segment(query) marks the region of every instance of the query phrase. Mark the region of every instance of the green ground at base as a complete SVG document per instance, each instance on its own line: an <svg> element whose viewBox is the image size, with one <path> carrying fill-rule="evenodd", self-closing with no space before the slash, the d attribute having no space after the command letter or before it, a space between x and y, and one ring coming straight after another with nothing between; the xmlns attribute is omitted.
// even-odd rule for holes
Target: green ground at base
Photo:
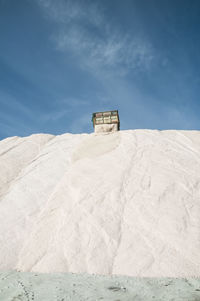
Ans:
<svg viewBox="0 0 200 301"><path fill-rule="evenodd" d="M160 300L171 301L200 301L200 278L179 279L177 278L138 278L122 276L108 276L81 274L64 273L52 274L24 273L12 271L0 273L0 301L67 301L71 300L76 301L95 301L99 300L110 301L144 301L152 300L156 301Z"/></svg>

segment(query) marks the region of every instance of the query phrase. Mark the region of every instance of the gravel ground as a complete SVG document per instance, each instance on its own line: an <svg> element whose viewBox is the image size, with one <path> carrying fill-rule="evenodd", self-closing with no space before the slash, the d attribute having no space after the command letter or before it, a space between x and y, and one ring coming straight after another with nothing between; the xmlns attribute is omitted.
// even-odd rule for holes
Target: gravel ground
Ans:
<svg viewBox="0 0 200 301"><path fill-rule="evenodd" d="M30 301L34 300L41 301L56 301L79 300L84 301L88 300L95 301L99 300L114 301L124 301L161 300L170 301L174 300L179 301L200 301L200 279L196 278L185 279L171 278L139 278L120 276L107 276L83 274L73 274L69 273L49 274L25 273L11 271L13 272L4 272L0 273L0 301Z"/></svg>

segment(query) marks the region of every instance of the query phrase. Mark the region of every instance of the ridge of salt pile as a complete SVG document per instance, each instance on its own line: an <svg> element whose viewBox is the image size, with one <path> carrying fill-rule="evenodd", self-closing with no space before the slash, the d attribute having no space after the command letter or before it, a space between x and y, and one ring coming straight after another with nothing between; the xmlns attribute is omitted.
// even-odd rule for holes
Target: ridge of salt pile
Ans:
<svg viewBox="0 0 200 301"><path fill-rule="evenodd" d="M13 137L0 141L0 270L18 269L22 271L91 273L102 274L119 274L148 277L181 277L200 276L200 135L200 131L168 131L146 130L131 130L105 134L82 134L78 135L66 134L58 136L39 134L23 138Z"/></svg>

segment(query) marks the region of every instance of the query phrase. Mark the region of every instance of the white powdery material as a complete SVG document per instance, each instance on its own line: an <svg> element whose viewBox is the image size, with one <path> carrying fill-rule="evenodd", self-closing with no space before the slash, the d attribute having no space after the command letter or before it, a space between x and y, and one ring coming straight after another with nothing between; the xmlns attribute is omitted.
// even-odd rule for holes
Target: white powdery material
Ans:
<svg viewBox="0 0 200 301"><path fill-rule="evenodd" d="M95 133L105 133L114 132L118 131L118 124L114 123L115 124L99 124L95 125Z"/></svg>
<svg viewBox="0 0 200 301"><path fill-rule="evenodd" d="M110 133L88 134L77 135L67 134L56 136L40 134L24 138L13 137L0 141L0 270L15 269L25 271L50 272L65 272L107 274L118 274L147 277L181 277L200 276L200 131L167 131L131 130Z"/></svg>

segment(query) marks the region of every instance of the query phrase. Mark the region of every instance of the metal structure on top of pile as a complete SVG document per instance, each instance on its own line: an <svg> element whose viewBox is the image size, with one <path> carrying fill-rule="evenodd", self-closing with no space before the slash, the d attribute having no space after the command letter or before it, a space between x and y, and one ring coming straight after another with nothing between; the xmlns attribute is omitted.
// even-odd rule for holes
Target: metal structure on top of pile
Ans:
<svg viewBox="0 0 200 301"><path fill-rule="evenodd" d="M115 111L111 111L99 112L93 113L92 118L93 125L95 132L95 133L102 132L110 132L119 131L120 129L120 122L119 117L118 110L113 110Z"/></svg>

